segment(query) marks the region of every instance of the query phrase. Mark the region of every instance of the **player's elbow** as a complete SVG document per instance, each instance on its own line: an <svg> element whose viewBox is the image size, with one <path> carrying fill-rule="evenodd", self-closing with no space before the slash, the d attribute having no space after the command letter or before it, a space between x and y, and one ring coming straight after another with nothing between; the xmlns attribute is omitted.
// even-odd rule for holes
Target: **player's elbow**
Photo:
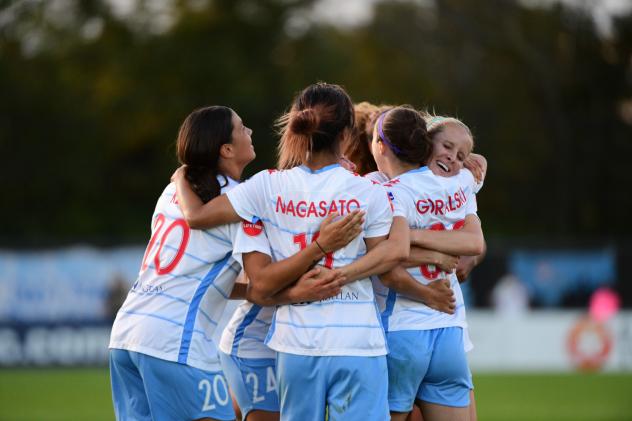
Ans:
<svg viewBox="0 0 632 421"><path fill-rule="evenodd" d="M402 242L392 242L393 244L387 248L387 252L383 258L384 265L386 270L390 270L394 268L399 265L404 264L409 257L410 249L410 244Z"/></svg>
<svg viewBox="0 0 632 421"><path fill-rule="evenodd" d="M269 294L264 290L258 287L251 277L248 287L246 291L246 298L248 301L258 305L263 306L269 305Z"/></svg>
<svg viewBox="0 0 632 421"><path fill-rule="evenodd" d="M476 236L472 238L472 240L468 243L470 243L466 255L473 256L477 256L483 254L485 251L485 242L483 238L483 237Z"/></svg>
<svg viewBox="0 0 632 421"><path fill-rule="evenodd" d="M183 209L182 212L185 220L188 226L192 229L204 229L203 222L200 214L201 213L189 210L188 211Z"/></svg>
<svg viewBox="0 0 632 421"><path fill-rule="evenodd" d="M383 274L379 277L382 284L386 287L390 289L396 289L397 291L397 279L395 275L394 271L390 271Z"/></svg>
<svg viewBox="0 0 632 421"><path fill-rule="evenodd" d="M402 241L397 241L395 245L391 249L391 255L390 257L391 261L395 263L395 265L402 264L409 258L410 252L410 243Z"/></svg>

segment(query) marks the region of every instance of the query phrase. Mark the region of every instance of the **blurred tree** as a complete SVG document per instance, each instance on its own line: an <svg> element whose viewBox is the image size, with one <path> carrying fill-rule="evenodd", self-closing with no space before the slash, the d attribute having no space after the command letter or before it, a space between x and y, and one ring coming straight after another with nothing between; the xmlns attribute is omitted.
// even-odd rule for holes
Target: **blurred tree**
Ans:
<svg viewBox="0 0 632 421"><path fill-rule="evenodd" d="M287 108L294 93L319 79L344 85L355 100L368 100L378 103L407 103L460 117L474 130L477 150L488 157L491 169L479 203L486 233L500 235L621 238L632 233L625 221L632 199L625 188L632 180L626 164L632 144L632 13L614 19L612 36L600 35L587 12L565 6L535 7L516 1L491 0L485 4L447 0L432 2L402 1L377 3L372 21L356 27L339 27L311 19L312 0L243 0L175 1L157 13L152 2L136 1L131 14L114 13L108 1L60 0L53 2L13 2L0 9L0 135L2 177L7 193L0 214L4 221L0 241L4 246L56 244L83 241L115 243L146 240L150 211L176 165L173 146L179 124L193 108L215 103L233 107L253 130L258 157L247 173L275 165L273 121Z"/></svg>

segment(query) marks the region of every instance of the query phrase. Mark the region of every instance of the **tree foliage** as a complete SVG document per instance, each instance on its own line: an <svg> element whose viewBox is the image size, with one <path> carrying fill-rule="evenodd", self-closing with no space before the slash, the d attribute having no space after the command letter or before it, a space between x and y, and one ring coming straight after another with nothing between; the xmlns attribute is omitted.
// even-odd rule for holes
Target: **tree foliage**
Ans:
<svg viewBox="0 0 632 421"><path fill-rule="evenodd" d="M193 108L218 103L234 108L252 129L258 157L247 173L274 166L276 139L272 124L288 105L294 93L318 79L344 85L354 99L383 103L407 103L460 117L474 130L477 151L487 156L491 168L478 204L486 232L499 235L595 236L622 237L632 232L625 222L632 200L627 188L632 182L626 162L632 151L632 13L614 18L612 35L601 35L587 12L555 4L547 8L527 6L517 1L462 2L455 0L432 2L379 2L369 23L343 28L309 19L310 0L253 0L175 1L168 12L169 23L161 27L145 1L136 2L136 10L126 15L114 13L109 2L71 0L52 2L14 2L0 10L0 128L2 179L6 192L0 212L4 222L0 240L4 245L35 245L78 241L141 241L147 236L149 217L157 197L177 165L173 147L179 124Z"/></svg>

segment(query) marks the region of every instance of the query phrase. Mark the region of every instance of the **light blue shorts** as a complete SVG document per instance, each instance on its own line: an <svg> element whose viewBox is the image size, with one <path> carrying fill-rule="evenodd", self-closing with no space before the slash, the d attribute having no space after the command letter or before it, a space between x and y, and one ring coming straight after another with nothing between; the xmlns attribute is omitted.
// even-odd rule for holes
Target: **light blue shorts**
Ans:
<svg viewBox="0 0 632 421"><path fill-rule="evenodd" d="M387 339L390 352L387 357L389 377L389 385L388 398L390 410L394 412L407 412L411 410L415 399L436 404L453 407L466 407L470 404L469 392L473 388L472 380L463 345L463 332L460 326L427 330L387 332Z"/></svg>
<svg viewBox="0 0 632 421"><path fill-rule="evenodd" d="M279 401L277 392L276 371L275 367L276 363L276 359L263 359L241 358L226 354L220 351L219 354L224 374L241 410L243 419L246 419L248 413L254 410L261 410L275 412L279 412Z"/></svg>
<svg viewBox="0 0 632 421"><path fill-rule="evenodd" d="M347 356L305 356L279 352L277 356L277 374L281 413L281 421L323 421L327 410L329 421L355 421L386 420L390 418L387 398L388 386L387 364L385 356L369 357Z"/></svg>
<svg viewBox="0 0 632 421"><path fill-rule="evenodd" d="M210 372L173 362L160 359L143 354L119 349L111 349L109 362L113 400L116 417L118 421L141 420L156 421L193 420L207 417L219 420L235 420L235 415L226 381L222 372Z"/></svg>

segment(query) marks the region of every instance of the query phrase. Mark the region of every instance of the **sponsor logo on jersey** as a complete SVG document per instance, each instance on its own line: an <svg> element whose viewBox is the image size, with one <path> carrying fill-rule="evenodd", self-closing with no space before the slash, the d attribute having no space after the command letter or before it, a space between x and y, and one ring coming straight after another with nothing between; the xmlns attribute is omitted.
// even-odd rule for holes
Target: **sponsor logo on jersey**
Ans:
<svg viewBox="0 0 632 421"><path fill-rule="evenodd" d="M324 302L335 300L340 301L355 301L359 300L359 293L355 291L341 291L341 292L334 296L321 300L319 301Z"/></svg>
<svg viewBox="0 0 632 421"><path fill-rule="evenodd" d="M455 211L465 205L467 201L467 197L461 188L459 190L445 198L439 199L435 199L431 198L418 200L416 204L416 208L419 214L424 214L428 213L436 215L444 215L450 212Z"/></svg>
<svg viewBox="0 0 632 421"><path fill-rule="evenodd" d="M318 202L307 201L303 200L296 202L292 200L284 201L282 197L277 196L275 212L302 218L317 217L324 217L331 213L336 213L344 215L360 208L359 200L353 199L348 200L344 199L335 199L328 201L323 200Z"/></svg>
<svg viewBox="0 0 632 421"><path fill-rule="evenodd" d="M259 220L254 223L250 222L244 220L243 222L242 220L242 228L245 234L249 236L254 237L258 236L262 233L264 228L263 225L263 221Z"/></svg>

